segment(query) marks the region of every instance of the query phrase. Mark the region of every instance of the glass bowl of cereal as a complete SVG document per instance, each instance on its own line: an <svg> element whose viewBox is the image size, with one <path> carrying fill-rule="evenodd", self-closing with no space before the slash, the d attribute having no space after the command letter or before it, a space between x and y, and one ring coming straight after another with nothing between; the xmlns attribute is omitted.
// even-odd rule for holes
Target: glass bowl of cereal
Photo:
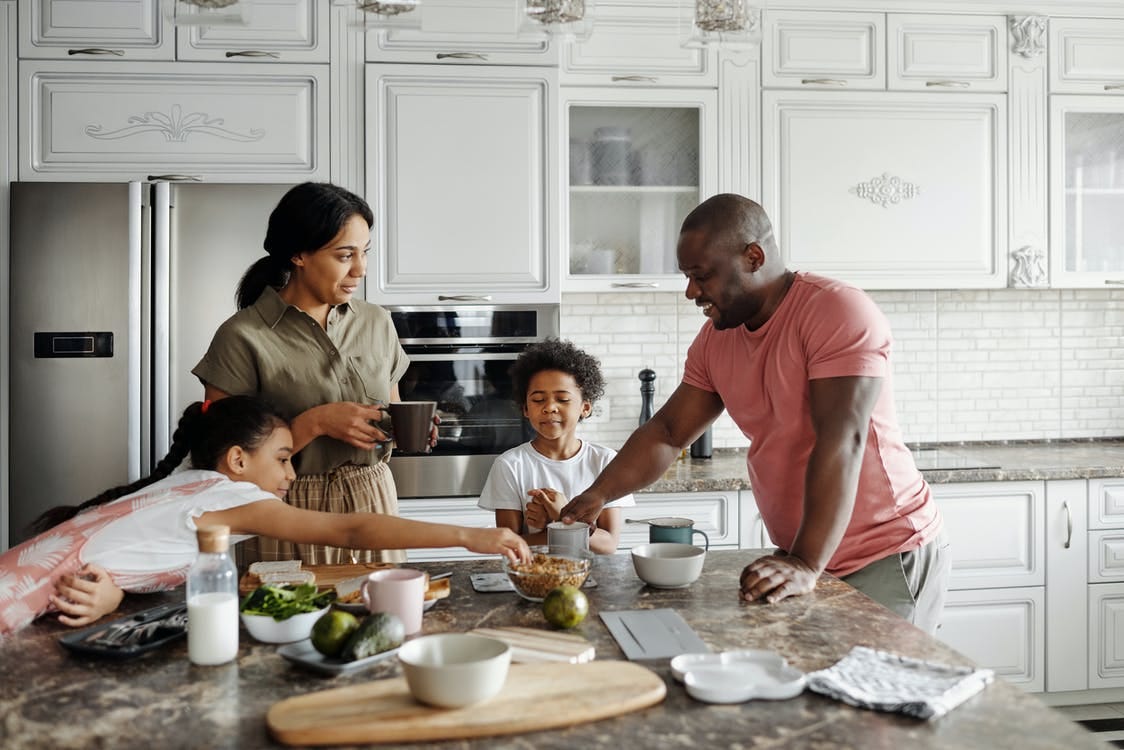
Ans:
<svg viewBox="0 0 1124 750"><path fill-rule="evenodd" d="M590 573L594 553L587 551L552 551L546 546L531 546L532 558L531 563L511 563L507 558L503 558L503 566L517 593L525 599L540 603L552 589L565 584L580 588Z"/></svg>

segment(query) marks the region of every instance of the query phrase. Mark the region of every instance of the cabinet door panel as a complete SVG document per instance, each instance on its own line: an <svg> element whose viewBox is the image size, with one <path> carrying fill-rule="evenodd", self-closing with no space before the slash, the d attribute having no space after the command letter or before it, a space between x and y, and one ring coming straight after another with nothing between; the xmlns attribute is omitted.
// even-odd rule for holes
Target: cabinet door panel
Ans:
<svg viewBox="0 0 1124 750"><path fill-rule="evenodd" d="M1124 94L1124 19L1078 19L1054 18L1050 21L1050 93L1109 93Z"/></svg>
<svg viewBox="0 0 1124 750"><path fill-rule="evenodd" d="M1089 595L1089 689L1124 687L1124 582L1088 585Z"/></svg>
<svg viewBox="0 0 1124 750"><path fill-rule="evenodd" d="M738 547L739 520L738 492L732 491L714 493L700 492L661 494L642 493L635 495L636 506L621 508L624 519L648 519L662 517L674 517L689 518L695 522L694 528L705 532L711 547ZM620 538L620 549L626 549L648 543L649 526L642 524L627 524L623 526ZM702 535L695 535L696 546L704 546Z"/></svg>
<svg viewBox="0 0 1124 750"><path fill-rule="evenodd" d="M134 67L129 63L87 62L79 68L61 62L22 63L20 67L21 147L20 177L24 180L97 179L115 177L137 179L151 174L188 173L224 181L297 181L327 178L327 70L313 66L286 66L284 70L254 66L212 63L155 63Z"/></svg>
<svg viewBox="0 0 1124 750"><path fill-rule="evenodd" d="M439 302L439 295L482 295L495 302L543 301L558 294L557 248L557 170L555 72L546 69L370 65L367 76L368 195L376 214L374 259L369 294L378 301Z"/></svg>
<svg viewBox="0 0 1124 750"><path fill-rule="evenodd" d="M791 11L766 11L764 15L764 34L762 42L763 82L764 87L804 87L808 88L844 86L849 89L884 89L886 84L885 67L885 18L882 14Z"/></svg>
<svg viewBox="0 0 1124 750"><path fill-rule="evenodd" d="M950 589L969 589L1023 586L1040 586L1044 584L1045 557L1044 537L1045 501L1043 484L1039 482L996 482L967 484L933 485L933 493L944 518L952 553L952 570L949 583Z"/></svg>
<svg viewBox="0 0 1124 750"><path fill-rule="evenodd" d="M1113 478L1089 480L1089 509L1090 529L1101 529L1124 528L1124 480Z"/></svg>
<svg viewBox="0 0 1124 750"><path fill-rule="evenodd" d="M403 518L431 523L449 524L474 528L495 528L495 514L477 507L478 498L455 497L447 498L403 499L399 501L399 515ZM490 556L474 553L462 548L423 548L407 550L408 561L424 561L481 558Z"/></svg>
<svg viewBox="0 0 1124 750"><path fill-rule="evenodd" d="M174 0L100 0L19 0L19 57L24 58L45 58L68 59L103 56L118 59L170 60L174 57L174 28L163 12L163 4ZM100 54L91 50L110 50Z"/></svg>
<svg viewBox="0 0 1124 750"><path fill-rule="evenodd" d="M959 16L912 14L890 14L887 21L889 89L1006 91L1007 73L1006 18L990 16Z"/></svg>
<svg viewBox="0 0 1124 750"><path fill-rule="evenodd" d="M976 662L979 666L993 669L997 675L1028 691L1041 692L1044 688L1044 617L1045 595L1041 587L1015 589L964 591L950 591L943 610L937 637Z"/></svg>
<svg viewBox="0 0 1124 750"><path fill-rule="evenodd" d="M777 225L781 252L790 267L836 276L868 288L996 287L1005 285L1006 211L1006 121L1004 96L981 94L857 93L765 91L764 95L763 202Z"/></svg>
<svg viewBox="0 0 1124 750"><path fill-rule="evenodd" d="M233 59L258 62L329 62L327 39L330 7L328 3L315 0L255 0L251 10L249 23L245 25L193 25L180 27L177 32L177 57L182 60L220 60ZM259 52L267 53L263 55L251 54Z"/></svg>

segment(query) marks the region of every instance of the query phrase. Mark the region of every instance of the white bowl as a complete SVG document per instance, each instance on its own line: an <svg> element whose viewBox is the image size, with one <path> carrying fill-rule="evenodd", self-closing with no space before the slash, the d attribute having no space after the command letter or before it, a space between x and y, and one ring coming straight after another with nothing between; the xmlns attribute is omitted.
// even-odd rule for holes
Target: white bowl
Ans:
<svg viewBox="0 0 1124 750"><path fill-rule="evenodd" d="M505 682L511 659L511 647L506 643L496 639L466 634L438 634L415 638L400 647L398 654L410 692L418 701L439 707L456 708L484 701L499 693Z"/></svg>
<svg viewBox="0 0 1124 750"><path fill-rule="evenodd" d="M688 667L683 679L688 694L698 700L711 703L739 703L754 699L782 700L794 697L804 690L806 677L803 673L787 665L786 661L775 652L761 651L745 651L741 652L728 652L732 658L725 661L711 660L705 662L697 661ZM710 655L718 658L724 655Z"/></svg>
<svg viewBox="0 0 1124 750"><path fill-rule="evenodd" d="M241 613L242 621L250 635L257 640L266 643L289 643L306 639L310 637L312 628L316 621L331 608L326 607L316 611L298 614L284 620L279 621L270 616Z"/></svg>
<svg viewBox="0 0 1124 750"><path fill-rule="evenodd" d="M687 586L697 580L701 573L706 553L704 549L692 545L677 543L653 543L635 547L630 551L636 574L649 585L658 588L679 588Z"/></svg>

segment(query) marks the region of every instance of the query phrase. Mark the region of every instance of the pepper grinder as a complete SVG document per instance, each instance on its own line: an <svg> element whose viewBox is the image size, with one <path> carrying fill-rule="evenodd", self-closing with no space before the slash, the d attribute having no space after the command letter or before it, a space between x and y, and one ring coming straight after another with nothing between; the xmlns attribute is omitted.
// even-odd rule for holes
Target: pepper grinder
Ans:
<svg viewBox="0 0 1124 750"><path fill-rule="evenodd" d="M639 419L639 426L643 425L654 415L654 398L656 373L650 369L642 369L638 376L641 383L640 387L641 399L641 407Z"/></svg>
<svg viewBox="0 0 1124 750"><path fill-rule="evenodd" d="M710 459L712 456L712 426L708 426L704 432L690 445L690 456L694 459Z"/></svg>

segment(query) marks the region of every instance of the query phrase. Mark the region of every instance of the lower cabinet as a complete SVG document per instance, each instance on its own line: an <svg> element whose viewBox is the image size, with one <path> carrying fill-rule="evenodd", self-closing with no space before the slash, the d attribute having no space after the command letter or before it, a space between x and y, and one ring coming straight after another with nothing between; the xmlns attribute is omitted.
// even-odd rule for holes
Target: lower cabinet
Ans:
<svg viewBox="0 0 1124 750"><path fill-rule="evenodd" d="M641 523L628 523L629 520L637 521L665 517L690 518L694 523L694 530L704 532L712 549L737 549L739 545L739 494L736 490L715 492L661 493L640 493L635 495L636 505L622 509L626 521L621 532L619 549L625 550L648 542L648 525ZM695 534L694 544L704 546L702 534Z"/></svg>
<svg viewBox="0 0 1124 750"><path fill-rule="evenodd" d="M1046 594L1043 586L1022 588L965 590L949 591L937 636L980 665L994 670L996 675L1029 691L1043 691L1045 682L1044 647Z"/></svg>
<svg viewBox="0 0 1124 750"><path fill-rule="evenodd" d="M399 515L404 518L425 522L457 525L478 528L489 528L495 526L494 512L483 510L477 506L478 497L453 497L451 498L415 498L399 499ZM489 555L480 555L463 548L424 548L407 550L408 561L414 562L492 557ZM497 559L497 571L501 570Z"/></svg>
<svg viewBox="0 0 1124 750"><path fill-rule="evenodd" d="M1088 685L1090 689L1124 687L1124 479L1097 479L1089 481L1088 498L1089 522L1087 560L1087 592Z"/></svg>

